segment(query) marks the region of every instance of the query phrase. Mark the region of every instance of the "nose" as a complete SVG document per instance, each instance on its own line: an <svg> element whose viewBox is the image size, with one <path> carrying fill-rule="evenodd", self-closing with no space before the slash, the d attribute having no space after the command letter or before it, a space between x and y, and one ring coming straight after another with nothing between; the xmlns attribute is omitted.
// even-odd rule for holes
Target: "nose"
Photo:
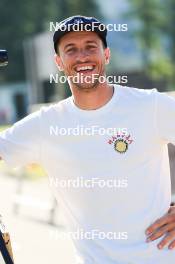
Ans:
<svg viewBox="0 0 175 264"><path fill-rule="evenodd" d="M88 57L89 57L88 51L84 49L80 49L77 54L76 60L80 62L86 62Z"/></svg>

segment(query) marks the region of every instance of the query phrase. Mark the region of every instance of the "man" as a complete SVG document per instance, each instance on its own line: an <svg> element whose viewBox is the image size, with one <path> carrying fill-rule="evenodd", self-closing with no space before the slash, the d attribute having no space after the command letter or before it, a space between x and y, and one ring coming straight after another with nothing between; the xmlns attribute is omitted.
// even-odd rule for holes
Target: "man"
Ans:
<svg viewBox="0 0 175 264"><path fill-rule="evenodd" d="M105 65L109 63L110 53L106 40L107 31L99 21L94 18L79 16L75 16L62 21L54 35L55 60L59 70L64 72L68 79L72 96L58 103L42 109L30 115L18 122L11 128L2 133L0 139L0 152L3 159L11 166L23 165L34 162L42 165L47 171L56 197L66 216L68 229L71 234L79 234L78 238L73 237L78 256L77 263L92 264L173 264L175 260L175 252L168 249L175 248L175 208L169 206L171 201L170 181L167 146L168 142L175 143L175 101L167 96L161 94L155 90L143 90L107 84L107 81L101 82L101 76L105 78Z"/></svg>

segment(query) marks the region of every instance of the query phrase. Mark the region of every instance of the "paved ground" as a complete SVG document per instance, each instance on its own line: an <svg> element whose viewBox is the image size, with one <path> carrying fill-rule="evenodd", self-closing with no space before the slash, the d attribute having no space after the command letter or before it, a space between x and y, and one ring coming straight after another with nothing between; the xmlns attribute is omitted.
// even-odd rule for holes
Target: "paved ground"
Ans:
<svg viewBox="0 0 175 264"><path fill-rule="evenodd" d="M15 260L15 264L36 264L40 263L45 264L74 264L75 261L74 256L74 248L71 241L68 238L65 240L58 238L58 234L64 231L64 219L58 209L55 219L57 226L49 225L48 223L49 215L47 210L42 209L43 205L46 206L52 202L52 195L48 185L47 179L35 182L29 182L24 185L25 193L35 201L35 206L32 205L33 201L27 200L28 206L21 206L18 216L13 213L14 205L14 197L16 190L17 184L16 180L0 173L0 212L4 217L5 222L11 235Z"/></svg>

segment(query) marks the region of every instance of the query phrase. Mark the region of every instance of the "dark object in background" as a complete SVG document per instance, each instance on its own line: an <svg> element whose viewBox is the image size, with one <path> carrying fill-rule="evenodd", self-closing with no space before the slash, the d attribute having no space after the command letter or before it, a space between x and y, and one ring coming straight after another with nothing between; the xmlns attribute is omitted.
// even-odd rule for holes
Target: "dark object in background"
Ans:
<svg viewBox="0 0 175 264"><path fill-rule="evenodd" d="M0 50L0 66L2 67L7 65L8 63L8 55L6 50Z"/></svg>
<svg viewBox="0 0 175 264"><path fill-rule="evenodd" d="M9 233L7 232L5 227L2 221L2 217L0 214L0 253L2 254L1 257L1 261L0 263L3 264L14 264L13 260L13 256L11 244L10 237Z"/></svg>
<svg viewBox="0 0 175 264"><path fill-rule="evenodd" d="M26 103L26 98L24 94L18 93L17 93L13 95L13 99L15 107L16 113L16 115L17 121L23 118L27 115L26 105L27 101Z"/></svg>

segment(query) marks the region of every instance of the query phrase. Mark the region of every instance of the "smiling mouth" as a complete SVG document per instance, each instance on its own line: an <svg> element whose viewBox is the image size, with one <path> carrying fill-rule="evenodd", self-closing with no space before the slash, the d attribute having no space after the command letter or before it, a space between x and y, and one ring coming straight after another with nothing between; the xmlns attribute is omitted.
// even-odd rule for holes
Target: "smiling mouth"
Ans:
<svg viewBox="0 0 175 264"><path fill-rule="evenodd" d="M88 73L92 72L95 68L95 66L93 65L88 65L84 66L77 66L75 67L75 71L78 73Z"/></svg>

